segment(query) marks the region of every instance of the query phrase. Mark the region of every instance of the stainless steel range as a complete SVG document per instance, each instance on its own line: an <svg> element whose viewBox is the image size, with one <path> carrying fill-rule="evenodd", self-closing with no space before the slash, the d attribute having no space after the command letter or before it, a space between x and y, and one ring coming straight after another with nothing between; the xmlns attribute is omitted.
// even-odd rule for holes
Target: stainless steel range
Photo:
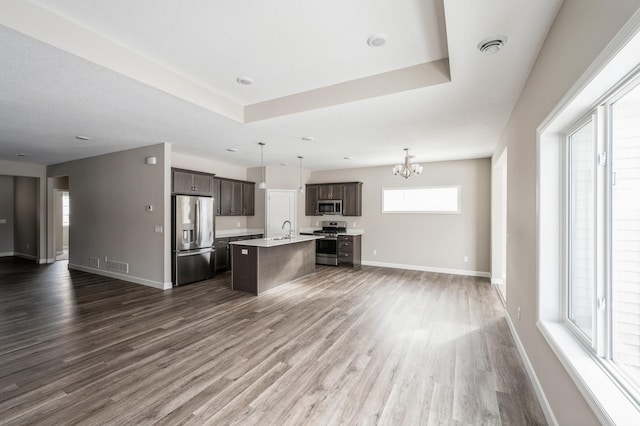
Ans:
<svg viewBox="0 0 640 426"><path fill-rule="evenodd" d="M322 235L325 237L316 241L316 264L336 266L338 265L338 234L346 232L347 226L347 221L322 221L322 229L312 232L316 235Z"/></svg>

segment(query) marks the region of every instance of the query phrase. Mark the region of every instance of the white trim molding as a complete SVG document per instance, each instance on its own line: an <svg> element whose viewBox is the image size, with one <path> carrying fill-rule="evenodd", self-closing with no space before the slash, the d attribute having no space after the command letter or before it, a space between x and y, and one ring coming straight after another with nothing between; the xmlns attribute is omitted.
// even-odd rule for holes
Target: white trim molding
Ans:
<svg viewBox="0 0 640 426"><path fill-rule="evenodd" d="M538 379L532 364L520 339L516 329L507 311L505 309L505 319L515 343L518 351L522 359L527 373L532 383L533 387L546 419L550 425L558 425L558 422L554 415L553 411L540 382Z"/></svg>
<svg viewBox="0 0 640 426"><path fill-rule="evenodd" d="M486 278L490 278L490 273L482 271L460 270L456 269L440 268L426 266L401 264L381 262L362 261L362 265L370 266L374 266L397 269L404 269L409 270L431 272L466 276L470 276Z"/></svg>
<svg viewBox="0 0 640 426"><path fill-rule="evenodd" d="M69 263L68 268L71 269L112 278L133 283L147 286L162 290L167 290L172 288L172 282L165 283L132 276L98 269Z"/></svg>

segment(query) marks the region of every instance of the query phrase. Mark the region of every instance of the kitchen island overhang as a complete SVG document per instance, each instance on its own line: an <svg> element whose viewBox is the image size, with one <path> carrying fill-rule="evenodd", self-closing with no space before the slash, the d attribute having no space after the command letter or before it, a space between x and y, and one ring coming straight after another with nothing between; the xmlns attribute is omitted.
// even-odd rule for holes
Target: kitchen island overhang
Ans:
<svg viewBox="0 0 640 426"><path fill-rule="evenodd" d="M315 272L316 265L315 260L315 241L324 237L300 235L292 238L272 238L256 239L230 242L231 249L232 289L259 295L278 286Z"/></svg>

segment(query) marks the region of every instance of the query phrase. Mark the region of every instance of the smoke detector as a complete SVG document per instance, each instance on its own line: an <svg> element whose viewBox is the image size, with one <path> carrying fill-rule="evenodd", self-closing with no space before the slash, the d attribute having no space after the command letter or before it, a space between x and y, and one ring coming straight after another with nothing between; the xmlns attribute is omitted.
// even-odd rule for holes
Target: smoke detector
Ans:
<svg viewBox="0 0 640 426"><path fill-rule="evenodd" d="M476 46L480 52L488 55L497 53L504 45L507 41L507 36L496 36L482 41Z"/></svg>

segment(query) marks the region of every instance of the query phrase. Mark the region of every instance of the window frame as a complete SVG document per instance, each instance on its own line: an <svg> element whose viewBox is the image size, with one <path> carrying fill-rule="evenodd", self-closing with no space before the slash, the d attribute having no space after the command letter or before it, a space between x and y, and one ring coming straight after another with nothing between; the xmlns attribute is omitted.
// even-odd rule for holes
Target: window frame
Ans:
<svg viewBox="0 0 640 426"><path fill-rule="evenodd" d="M627 83L640 76L640 10L635 13L536 129L536 241L537 245L536 266L536 281L537 293L536 324L543 337L601 424L640 424L640 408L623 386L620 380L614 378L616 366L601 362L588 347L581 342L565 323L564 318L567 297L564 284L566 276L566 240L565 236L566 221L564 201L567 196L565 185L565 132L575 123L595 109L613 101ZM553 413L541 388L541 396L545 410L553 421ZM601 126L599 132L610 132L609 128ZM611 265L606 264L606 271L610 270ZM607 300L611 300L611 295L607 294Z"/></svg>
<svg viewBox="0 0 640 426"><path fill-rule="evenodd" d="M387 214L442 214L446 215L453 214L453 215L462 214L462 185L439 185L435 186L404 187L383 187L381 190L381 214ZM457 192L457 211L451 211L428 210L416 211L385 211L385 191L398 191L417 190L440 189L447 189L449 188L455 188Z"/></svg>

